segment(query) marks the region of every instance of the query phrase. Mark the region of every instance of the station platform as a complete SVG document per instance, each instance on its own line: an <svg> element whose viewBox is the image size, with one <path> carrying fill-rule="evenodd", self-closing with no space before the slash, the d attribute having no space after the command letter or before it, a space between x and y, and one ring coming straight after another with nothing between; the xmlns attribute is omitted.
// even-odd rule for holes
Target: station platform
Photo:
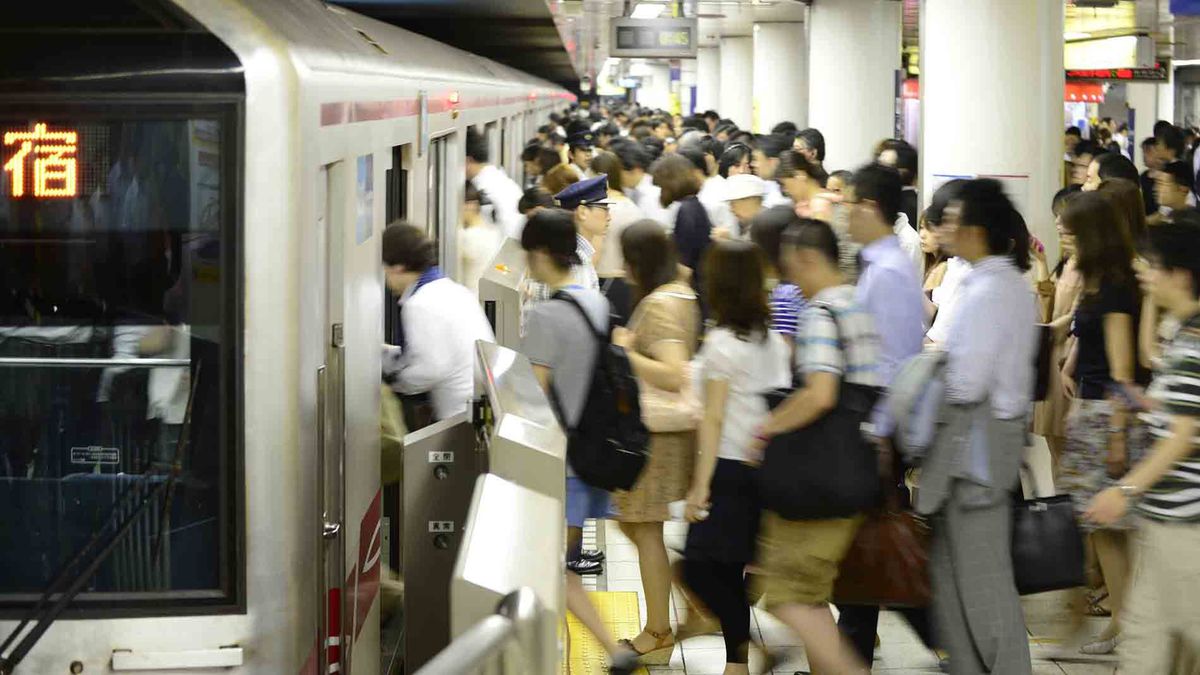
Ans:
<svg viewBox="0 0 1200 675"><path fill-rule="evenodd" d="M1108 619L1088 618L1073 641L1064 637L1071 624L1067 593L1058 592L1029 596L1023 599L1035 675L1114 675L1117 667L1117 657L1092 657L1077 653L1079 643L1100 631ZM604 574L584 578L585 587L594 592L593 598L616 638L633 638L640 630L645 613L636 549L613 521L588 522L584 536L584 547L602 550L606 555ZM940 673L936 659L898 613L882 612L879 627L880 644L871 672L895 675L920 675ZM650 675L720 675L724 668L724 647L720 635L695 637L676 647L668 665L647 667L641 672ZM600 675L607 673L603 651L580 625L570 616L571 653L561 672L570 675ZM769 647L798 646L800 641L784 626L765 611L754 608L751 628L754 639ZM681 522L665 523L665 539L669 549L683 549L687 525ZM686 605L681 593L674 590L670 610L672 629L685 617ZM775 669L773 675L789 675L809 672L804 658ZM760 656L751 650L750 673L760 673Z"/></svg>

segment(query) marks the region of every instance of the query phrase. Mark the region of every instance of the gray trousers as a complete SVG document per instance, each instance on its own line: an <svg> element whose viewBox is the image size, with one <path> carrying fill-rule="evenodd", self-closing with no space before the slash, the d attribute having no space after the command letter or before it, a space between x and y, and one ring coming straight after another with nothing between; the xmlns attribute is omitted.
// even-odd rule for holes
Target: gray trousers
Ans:
<svg viewBox="0 0 1200 675"><path fill-rule="evenodd" d="M951 675L971 675L994 673L1000 675L1028 675L1033 672L1023 613L1013 575L1011 555L1011 504L1007 497L989 506L964 506L964 494L975 487L957 480L942 508L934 518L930 560L935 631L939 638L938 644L949 653Z"/></svg>

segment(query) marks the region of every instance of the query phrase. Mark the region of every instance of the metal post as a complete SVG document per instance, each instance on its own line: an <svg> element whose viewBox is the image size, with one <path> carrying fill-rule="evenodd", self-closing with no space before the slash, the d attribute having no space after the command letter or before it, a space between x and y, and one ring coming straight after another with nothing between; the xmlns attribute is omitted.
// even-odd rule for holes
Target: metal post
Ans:
<svg viewBox="0 0 1200 675"><path fill-rule="evenodd" d="M527 672L539 675L551 675L557 671L557 647L552 631L546 631L547 613L538 600L533 590L527 587L522 587L506 596L499 604L498 613L512 620L515 637L521 652L527 660L524 665L528 668Z"/></svg>

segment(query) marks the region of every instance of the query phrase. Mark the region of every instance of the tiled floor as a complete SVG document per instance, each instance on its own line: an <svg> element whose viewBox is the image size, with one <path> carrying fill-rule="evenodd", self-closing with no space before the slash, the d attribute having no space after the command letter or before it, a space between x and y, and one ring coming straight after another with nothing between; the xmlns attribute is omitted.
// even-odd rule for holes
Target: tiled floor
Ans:
<svg viewBox="0 0 1200 675"><path fill-rule="evenodd" d="M1066 598L1060 594L1045 594L1026 598L1026 616L1030 630L1035 675L1113 675L1116 665L1115 659L1087 657L1078 654L1077 646L1066 646L1059 636L1067 630ZM591 590L624 591L637 592L643 622L645 610L635 547L622 535L615 522L607 521L585 529L585 548L597 548L605 551L607 558L604 576L585 578L585 583ZM880 626L881 647L877 651L872 671L894 675L939 673L936 659L920 642L917 636L897 614L885 612L881 615ZM721 675L724 665L724 648L720 636L697 637L675 648L669 665L649 668L650 675ZM752 629L753 637L769 647L798 646L799 642L789 630L764 611L754 609ZM668 549L682 549L686 530L684 523L667 523L665 536ZM776 675L790 675L798 670L807 670L803 657L774 670ZM676 591L670 608L672 627L686 608L681 597ZM1084 636L1096 634L1105 620L1096 619L1082 632ZM751 652L751 672L758 673L758 653Z"/></svg>

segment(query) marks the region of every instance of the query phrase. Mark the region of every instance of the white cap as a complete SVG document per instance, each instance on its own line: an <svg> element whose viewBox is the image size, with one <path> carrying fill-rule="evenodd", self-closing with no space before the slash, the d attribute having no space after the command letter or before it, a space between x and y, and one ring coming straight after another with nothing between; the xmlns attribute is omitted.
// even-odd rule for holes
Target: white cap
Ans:
<svg viewBox="0 0 1200 675"><path fill-rule="evenodd" d="M723 201L730 201L753 197L764 197L766 190L766 182L757 176L750 174L741 174L728 177L725 181Z"/></svg>

